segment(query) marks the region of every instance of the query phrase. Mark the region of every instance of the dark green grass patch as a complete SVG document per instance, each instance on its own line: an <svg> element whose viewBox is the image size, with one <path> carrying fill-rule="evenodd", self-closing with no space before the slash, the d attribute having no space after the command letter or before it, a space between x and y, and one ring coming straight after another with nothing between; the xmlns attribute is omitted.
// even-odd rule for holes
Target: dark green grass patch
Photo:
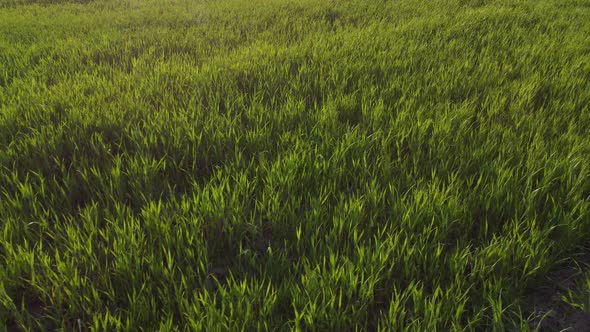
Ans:
<svg viewBox="0 0 590 332"><path fill-rule="evenodd" d="M590 10L585 1L340 1L291 0L155 1L125 0L77 3L0 5L0 165L0 323L14 330L318 330L527 330L539 327L551 304L539 305L530 301L565 266L574 264L590 243ZM582 315L588 310L582 283L562 302L574 309L556 311ZM562 319L560 327L580 320Z"/></svg>

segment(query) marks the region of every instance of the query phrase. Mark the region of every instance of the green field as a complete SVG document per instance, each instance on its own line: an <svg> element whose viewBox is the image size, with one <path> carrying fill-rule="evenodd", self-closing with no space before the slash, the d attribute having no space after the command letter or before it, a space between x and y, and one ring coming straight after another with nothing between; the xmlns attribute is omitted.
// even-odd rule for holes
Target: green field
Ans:
<svg viewBox="0 0 590 332"><path fill-rule="evenodd" d="M200 0L0 0L0 331L233 331L471 331L582 330L590 326L590 145L590 0Z"/></svg>

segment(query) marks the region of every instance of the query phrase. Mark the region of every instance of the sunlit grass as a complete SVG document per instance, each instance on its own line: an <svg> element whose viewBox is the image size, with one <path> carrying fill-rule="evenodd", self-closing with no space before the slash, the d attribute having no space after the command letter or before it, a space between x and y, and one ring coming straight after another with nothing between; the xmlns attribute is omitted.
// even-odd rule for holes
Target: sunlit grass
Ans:
<svg viewBox="0 0 590 332"><path fill-rule="evenodd" d="M527 302L528 295L547 282L547 276L586 251L590 232L590 8L587 0L401 1L232 0L212 1L0 1L0 325L23 330L267 330L422 330L529 330L536 313ZM572 293L568 301L586 311L588 300Z"/></svg>

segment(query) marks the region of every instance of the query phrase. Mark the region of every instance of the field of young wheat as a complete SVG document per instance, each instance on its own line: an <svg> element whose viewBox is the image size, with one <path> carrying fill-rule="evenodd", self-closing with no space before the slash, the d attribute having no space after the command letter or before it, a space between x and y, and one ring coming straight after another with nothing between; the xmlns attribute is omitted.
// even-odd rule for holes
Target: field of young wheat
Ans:
<svg viewBox="0 0 590 332"><path fill-rule="evenodd" d="M581 329L590 326L590 275L585 265L590 261L590 0L397 0L393 1L321 0L0 0L0 326L10 331L265 331L379 331L477 331Z"/></svg>

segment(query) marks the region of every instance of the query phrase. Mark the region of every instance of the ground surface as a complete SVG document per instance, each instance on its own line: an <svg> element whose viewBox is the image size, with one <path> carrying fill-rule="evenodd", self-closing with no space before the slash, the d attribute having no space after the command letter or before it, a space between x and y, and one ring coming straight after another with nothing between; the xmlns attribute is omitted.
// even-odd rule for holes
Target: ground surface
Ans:
<svg viewBox="0 0 590 332"><path fill-rule="evenodd" d="M116 1L0 0L0 323L12 330L202 330L206 331L271 330L507 330L587 328L590 305L590 279L586 266L590 235L590 0L474 0L320 1L316 0Z"/></svg>

